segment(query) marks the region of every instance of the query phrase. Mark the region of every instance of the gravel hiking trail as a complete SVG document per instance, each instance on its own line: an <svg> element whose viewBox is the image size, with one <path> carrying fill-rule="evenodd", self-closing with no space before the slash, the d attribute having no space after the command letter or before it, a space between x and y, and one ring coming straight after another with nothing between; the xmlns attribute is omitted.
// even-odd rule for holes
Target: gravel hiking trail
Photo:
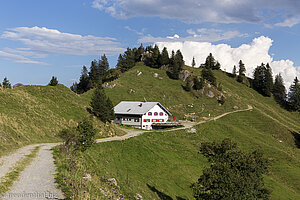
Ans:
<svg viewBox="0 0 300 200"><path fill-rule="evenodd" d="M42 144L29 145L19 149L15 152L8 155L0 158L0 178L7 174L15 164L19 160L30 153L36 146L41 146L41 147L37 155L29 166L26 167L23 172L21 172L19 179L15 181L9 192L4 195L3 199L15 200L40 199L64 199L64 196L61 190L57 189L57 186L55 182L55 169L54 161L51 149L60 143L46 143ZM219 119L229 114L244 111L248 111L254 109L249 105L248 108L243 110L237 110L225 113L207 120L198 122L183 122L184 127L177 128L165 130L159 130L159 132L166 132L191 128L196 125ZM123 129L127 134L122 136L118 136L107 138L97 139L96 142L98 143L114 141L125 140L151 131L138 130L134 129Z"/></svg>

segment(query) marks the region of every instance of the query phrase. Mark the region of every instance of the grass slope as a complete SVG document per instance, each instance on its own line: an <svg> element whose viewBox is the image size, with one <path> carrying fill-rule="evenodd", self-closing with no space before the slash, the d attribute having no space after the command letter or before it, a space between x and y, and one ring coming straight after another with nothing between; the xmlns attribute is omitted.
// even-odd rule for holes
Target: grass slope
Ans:
<svg viewBox="0 0 300 200"><path fill-rule="evenodd" d="M0 90L0 155L26 144L44 142L49 142L58 141L57 134L62 128L74 125L83 118L89 116L89 113L85 110L89 105L90 99L86 96L80 96L74 93L68 88L62 85L54 86L23 86L13 89ZM104 136L110 132L111 134L115 134L115 126L109 127L105 126L97 120L93 121L99 132L98 137Z"/></svg>
<svg viewBox="0 0 300 200"><path fill-rule="evenodd" d="M112 89L106 89L114 104L121 100L143 100L144 96L149 101L159 101L165 105L174 113L182 116L187 110L187 104L204 105L206 111L200 112L199 116L204 115L208 112L218 113L223 111L232 110L232 105L237 105L241 108L250 105L254 107L253 111L247 111L232 114L218 120L196 126L197 133L190 133L185 130L161 133L157 132L150 133L128 140L97 144L81 155L76 164L76 169L81 169L81 173L69 173L64 161L66 159L63 154L57 157L57 164L60 168L58 176L67 177L73 180L82 181L82 172L88 172L94 177L112 178L116 178L121 189L121 193L125 195L127 199L133 199L136 193L140 194L146 199L192 199L192 192L189 187L201 174L204 167L208 166L207 160L198 153L200 143L204 141L220 141L225 138L229 138L238 143L241 150L249 152L260 148L272 163L270 174L265 177L266 186L273 190L271 199L300 199L300 152L296 141L300 131L300 117L299 113L285 111L271 98L264 97L253 90L237 82L220 71L214 71L217 81L222 83L226 101L224 107L216 104L215 100L202 96L198 99L181 89L182 82L168 79L163 71L142 66L137 66L114 82L118 85ZM93 178L90 183L96 189L88 190L83 184L76 189L82 192L87 191L92 198L106 199L99 191L99 187L103 188L103 183L95 182ZM200 69L189 69L195 74L200 74ZM154 78L152 73L158 73L162 80ZM136 70L142 71L142 75L136 76ZM127 93L131 89L135 90L135 93ZM195 105L193 112L199 112ZM60 185L68 185L68 181Z"/></svg>

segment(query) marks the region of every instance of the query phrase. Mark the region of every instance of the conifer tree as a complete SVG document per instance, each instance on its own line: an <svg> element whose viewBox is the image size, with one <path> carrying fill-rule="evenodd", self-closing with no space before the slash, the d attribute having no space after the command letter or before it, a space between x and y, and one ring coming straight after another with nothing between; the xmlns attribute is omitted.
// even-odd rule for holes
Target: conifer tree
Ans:
<svg viewBox="0 0 300 200"><path fill-rule="evenodd" d="M48 85L49 86L56 86L58 83L57 77L52 76L52 77Z"/></svg>
<svg viewBox="0 0 300 200"><path fill-rule="evenodd" d="M299 81L297 77L295 77L295 78L292 85L290 86L289 90L290 90L288 95L288 99L291 109L296 111L300 111L300 85Z"/></svg>
<svg viewBox="0 0 300 200"><path fill-rule="evenodd" d="M192 87L196 90L199 90L203 88L204 84L204 82L203 78L196 77L195 76L193 80L194 82L194 86Z"/></svg>
<svg viewBox="0 0 300 200"><path fill-rule="evenodd" d="M236 78L237 73L236 66L234 65L232 73L234 78L235 76Z"/></svg>
<svg viewBox="0 0 300 200"><path fill-rule="evenodd" d="M271 95L273 88L273 81L272 70L268 62L265 69L265 88L264 92L266 96L271 96Z"/></svg>
<svg viewBox="0 0 300 200"><path fill-rule="evenodd" d="M273 93L273 95L277 103L281 104L279 105L284 105L286 100L285 101L286 97L286 89L284 85L283 79L281 75L282 74L279 74L275 76L275 80L272 93Z"/></svg>
<svg viewBox="0 0 300 200"><path fill-rule="evenodd" d="M159 61L160 66L167 65L169 65L170 61L169 55L166 47L164 47L160 56Z"/></svg>
<svg viewBox="0 0 300 200"><path fill-rule="evenodd" d="M96 88L92 97L91 104L93 114L102 121L105 122L109 122L114 119L114 115L113 106L109 98L107 97L103 88L100 84Z"/></svg>
<svg viewBox="0 0 300 200"><path fill-rule="evenodd" d="M142 61L142 57L145 51L145 50L143 46L143 44L141 44L139 48L137 50L135 54L135 62L139 62Z"/></svg>
<svg viewBox="0 0 300 200"><path fill-rule="evenodd" d="M159 63L160 53L159 49L157 45L155 45L153 49L150 45L148 49L150 51L145 60L145 64L150 67L153 68L158 68L160 67Z"/></svg>
<svg viewBox="0 0 300 200"><path fill-rule="evenodd" d="M91 87L94 88L99 82L99 65L97 61L95 60L94 59L91 63L91 65L89 73L89 78Z"/></svg>
<svg viewBox="0 0 300 200"><path fill-rule="evenodd" d="M263 63L261 65L257 67L254 71L253 77L253 88L261 94L265 96L271 96L272 89L273 85L273 81L271 69L269 65L267 63L266 67Z"/></svg>
<svg viewBox="0 0 300 200"><path fill-rule="evenodd" d="M11 84L7 78L8 77L5 77L2 83L2 87L5 89L11 89Z"/></svg>
<svg viewBox="0 0 300 200"><path fill-rule="evenodd" d="M206 68L202 70L201 74L203 79L209 81L212 85L216 86L216 79L211 69L210 68L206 69Z"/></svg>
<svg viewBox="0 0 300 200"><path fill-rule="evenodd" d="M216 64L216 62L212 54L211 52L206 59L204 66L205 64L205 68L212 69L213 69L213 68Z"/></svg>
<svg viewBox="0 0 300 200"><path fill-rule="evenodd" d="M81 75L80 80L77 87L78 89L78 93L80 93L80 94L85 92L89 90L90 88L90 81L87 68L85 67L87 66L83 66Z"/></svg>
<svg viewBox="0 0 300 200"><path fill-rule="evenodd" d="M133 67L134 67L135 63L135 55L133 51L129 48L127 48L127 49L124 53L124 55L119 55L117 67L120 68L121 72L123 72L127 71Z"/></svg>
<svg viewBox="0 0 300 200"><path fill-rule="evenodd" d="M191 63L192 67L195 67L196 63L195 62L195 58L193 57L192 61L192 65Z"/></svg>
<svg viewBox="0 0 300 200"><path fill-rule="evenodd" d="M246 69L244 64L241 59L239 62L239 76L245 76Z"/></svg>

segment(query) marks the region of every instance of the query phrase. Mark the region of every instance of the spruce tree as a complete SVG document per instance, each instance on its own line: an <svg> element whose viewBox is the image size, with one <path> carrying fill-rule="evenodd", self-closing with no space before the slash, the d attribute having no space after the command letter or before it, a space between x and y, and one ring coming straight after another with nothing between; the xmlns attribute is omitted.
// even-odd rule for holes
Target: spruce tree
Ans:
<svg viewBox="0 0 300 200"><path fill-rule="evenodd" d="M77 87L78 89L78 93L80 93L80 94L85 92L89 90L90 88L90 81L87 68L85 67L87 66L83 66L81 75L80 80Z"/></svg>
<svg viewBox="0 0 300 200"><path fill-rule="evenodd" d="M192 61L192 65L191 63L192 67L195 67L196 63L195 62L195 58L193 57Z"/></svg>
<svg viewBox="0 0 300 200"><path fill-rule="evenodd" d="M234 78L235 76L236 78L237 73L236 66L234 65L232 73Z"/></svg>
<svg viewBox="0 0 300 200"><path fill-rule="evenodd" d="M2 83L2 87L5 89L11 89L11 84L7 78L8 77L5 77Z"/></svg>
<svg viewBox="0 0 300 200"><path fill-rule="evenodd" d="M204 68L201 73L203 79L209 81L212 85L216 86L216 79L211 69L210 68L206 69L208 68Z"/></svg>
<svg viewBox="0 0 300 200"><path fill-rule="evenodd" d="M167 65L165 66L169 65L170 61L169 55L166 47L164 47L160 56L159 61L160 66Z"/></svg>
<svg viewBox="0 0 300 200"><path fill-rule="evenodd" d="M244 64L241 59L239 62L239 76L245 76L246 69Z"/></svg>
<svg viewBox="0 0 300 200"><path fill-rule="evenodd" d="M272 89L273 87L273 83L272 72L270 67L267 63L266 67L263 63L261 65L257 67L254 71L253 77L253 88L261 94L265 96L271 96Z"/></svg>
<svg viewBox="0 0 300 200"><path fill-rule="evenodd" d="M288 95L288 99L291 109L296 111L300 111L300 85L299 81L297 77L295 77L295 78L292 85L290 86L289 90L290 90Z"/></svg>
<svg viewBox="0 0 300 200"><path fill-rule="evenodd" d="M192 87L196 90L199 90L203 88L204 86L204 82L203 78L196 77L195 76L193 80L194 82L194 86Z"/></svg>
<svg viewBox="0 0 300 200"><path fill-rule="evenodd" d="M142 57L145 51L145 50L143 46L143 44L141 44L139 48L137 50L135 54L135 62L139 62L142 61Z"/></svg>
<svg viewBox="0 0 300 200"><path fill-rule="evenodd" d="M97 61L95 60L91 62L91 65L89 73L89 77L90 83L92 88L96 87L99 82L99 65Z"/></svg>
<svg viewBox="0 0 300 200"><path fill-rule="evenodd" d="M57 77L52 76L52 77L48 85L49 86L56 86L58 83Z"/></svg>
<svg viewBox="0 0 300 200"><path fill-rule="evenodd" d="M272 93L273 93L273 95L277 103L281 104L279 105L283 105L285 104L286 94L286 89L284 85L283 79L281 75L282 74L279 74L275 76L275 80Z"/></svg>
<svg viewBox="0 0 300 200"><path fill-rule="evenodd" d="M205 68L212 69L213 69L213 68L216 64L216 62L212 54L211 52L206 59L204 66L205 64Z"/></svg>
<svg viewBox="0 0 300 200"><path fill-rule="evenodd" d="M102 121L105 122L109 122L114 119L114 115L113 106L111 102L108 97L107 97L103 88L101 85L98 85L94 91L91 102L92 111L94 115Z"/></svg>
<svg viewBox="0 0 300 200"><path fill-rule="evenodd" d="M265 85L264 92L266 96L271 96L271 95L273 88L273 81L272 70L268 62L265 69Z"/></svg>
<svg viewBox="0 0 300 200"><path fill-rule="evenodd" d="M118 60L117 67L122 71L120 72L125 72L132 68L133 66L134 68L135 62L135 55L133 51L129 48L127 48L127 49L124 53L124 55L121 55L120 53Z"/></svg>

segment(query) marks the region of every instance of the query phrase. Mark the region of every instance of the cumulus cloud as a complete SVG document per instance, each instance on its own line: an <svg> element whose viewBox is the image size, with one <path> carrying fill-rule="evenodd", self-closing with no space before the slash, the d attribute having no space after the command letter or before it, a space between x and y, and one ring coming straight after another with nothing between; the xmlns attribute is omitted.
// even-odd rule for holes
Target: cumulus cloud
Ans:
<svg viewBox="0 0 300 200"><path fill-rule="evenodd" d="M183 55L185 61L187 65L191 65L192 59L194 56L196 61L196 67L205 62L205 60L209 53L212 53L215 58L220 62L222 70L224 70L231 73L234 65L238 66L239 59L245 63L246 71L246 76L252 77L253 72L256 67L262 63L270 63L274 75L280 73L284 78L286 87L288 88L296 76L300 77L300 67L295 67L293 62L289 60L274 61L272 56L269 54L269 50L274 41L267 37L262 36L255 39L251 43L247 44L243 44L237 48L233 48L227 44L221 44L215 45L211 43L207 42L184 41L184 42L173 41L161 42L155 42L161 50L166 46L170 54L173 49L175 51L180 49Z"/></svg>
<svg viewBox="0 0 300 200"><path fill-rule="evenodd" d="M249 34L245 34L238 32L240 31L224 31L217 29L211 29L204 28L195 30L189 28L186 32L191 35L184 37L180 37L180 36L176 34L173 36L168 36L167 38L161 37L154 37L151 35L143 36L137 41L140 43L145 43L154 42L152 43L161 42L183 42L187 41L204 42L215 42L225 40L229 40L233 38L242 37L247 37L248 35Z"/></svg>
<svg viewBox="0 0 300 200"><path fill-rule="evenodd" d="M215 22L222 23L231 23L244 22L257 23L262 22L266 18L274 17L281 13L288 13L291 15L296 16L300 11L300 2L297 0L275 0L271 1L263 0L228 0L224 1L216 0L187 0L183 1L177 0L147 0L143 1L139 0L94 0L91 7L104 11L117 18L126 18L142 16L153 16L172 19L178 19L184 22L189 23Z"/></svg>

